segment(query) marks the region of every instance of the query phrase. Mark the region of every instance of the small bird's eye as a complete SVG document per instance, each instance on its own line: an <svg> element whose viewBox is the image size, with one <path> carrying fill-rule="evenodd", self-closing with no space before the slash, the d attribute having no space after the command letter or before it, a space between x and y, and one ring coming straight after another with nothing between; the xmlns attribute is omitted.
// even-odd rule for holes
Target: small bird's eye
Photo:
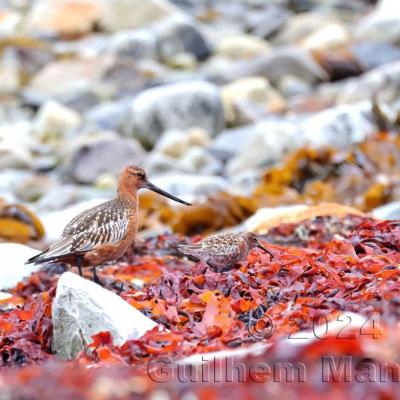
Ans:
<svg viewBox="0 0 400 400"><path fill-rule="evenodd" d="M140 179L144 179L144 174L141 172L137 172L136 174Z"/></svg>

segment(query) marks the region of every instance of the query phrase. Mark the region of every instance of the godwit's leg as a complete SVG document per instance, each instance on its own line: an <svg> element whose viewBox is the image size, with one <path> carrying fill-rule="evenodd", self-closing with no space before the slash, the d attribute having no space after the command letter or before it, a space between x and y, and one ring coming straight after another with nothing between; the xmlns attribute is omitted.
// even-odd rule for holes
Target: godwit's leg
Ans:
<svg viewBox="0 0 400 400"><path fill-rule="evenodd" d="M96 272L96 268L94 265L92 268L93 278L94 282L100 285L101 286L103 286Z"/></svg>
<svg viewBox="0 0 400 400"><path fill-rule="evenodd" d="M82 277L83 277L82 268L82 259L83 258L79 257L77 259L77 267L79 271L79 275Z"/></svg>

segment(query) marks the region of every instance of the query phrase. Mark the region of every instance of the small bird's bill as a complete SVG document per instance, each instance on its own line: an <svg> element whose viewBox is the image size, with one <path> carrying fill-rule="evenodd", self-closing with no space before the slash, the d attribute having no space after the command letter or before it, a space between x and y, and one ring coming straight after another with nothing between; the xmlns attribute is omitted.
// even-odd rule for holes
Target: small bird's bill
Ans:
<svg viewBox="0 0 400 400"><path fill-rule="evenodd" d="M172 195L151 183L149 182L147 182L145 187L150 190L175 201L186 205L190 206L193 205Z"/></svg>
<svg viewBox="0 0 400 400"><path fill-rule="evenodd" d="M268 253L271 257L272 259L273 255L269 250L267 250L258 240L257 243L257 247L261 249L265 252Z"/></svg>

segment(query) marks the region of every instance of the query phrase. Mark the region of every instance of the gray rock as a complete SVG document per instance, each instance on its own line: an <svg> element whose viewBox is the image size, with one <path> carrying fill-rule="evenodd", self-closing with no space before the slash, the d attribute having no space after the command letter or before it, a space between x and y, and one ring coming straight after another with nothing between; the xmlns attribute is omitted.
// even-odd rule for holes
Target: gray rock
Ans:
<svg viewBox="0 0 400 400"><path fill-rule="evenodd" d="M280 48L276 48L264 56L259 57L255 59L227 64L226 62L219 65L208 64L202 70L210 79L219 83L225 83L245 77L254 76L262 76L268 79L269 82L274 85L278 83L284 76L289 75L295 76L311 84L328 79L328 75L313 59L311 55L307 50L295 47L284 47Z"/></svg>
<svg viewBox="0 0 400 400"><path fill-rule="evenodd" d="M25 262L30 258L39 253L39 251L24 245L13 243L0 243L0 259L3 267L0 274L0 289L8 289L13 287L24 278L29 276L33 272L37 271L40 267L36 265L26 265Z"/></svg>
<svg viewBox="0 0 400 400"><path fill-rule="evenodd" d="M282 95L289 98L295 96L304 96L310 93L312 88L310 84L299 78L295 76L290 75L286 75L281 79L277 85L278 89Z"/></svg>
<svg viewBox="0 0 400 400"><path fill-rule="evenodd" d="M211 54L212 51L211 46L201 31L200 27L194 20L187 18L180 18L174 17L160 22L160 23L154 26L154 30L157 36L157 43L159 56L162 60L167 62L175 56L182 53L188 53L192 54L200 61L207 59Z"/></svg>
<svg viewBox="0 0 400 400"><path fill-rule="evenodd" d="M400 201L396 201L376 208L371 212L373 217L378 219L385 220L396 220L400 219Z"/></svg>
<svg viewBox="0 0 400 400"><path fill-rule="evenodd" d="M122 168L129 164L142 165L145 153L139 143L135 139L121 138L111 135L96 135L79 144L70 157L71 160L67 168L71 177L76 181L80 183L92 183L101 175L107 173L114 175L118 174Z"/></svg>
<svg viewBox="0 0 400 400"><path fill-rule="evenodd" d="M219 174L222 172L223 168L222 162L216 158L209 152L205 149L199 146L190 148L180 160L177 164L180 170L191 173L207 175L210 174Z"/></svg>
<svg viewBox="0 0 400 400"><path fill-rule="evenodd" d="M144 168L150 176L155 176L173 172L184 172L177 166L177 162L176 158L171 157L153 150L146 158L144 164Z"/></svg>
<svg viewBox="0 0 400 400"><path fill-rule="evenodd" d="M170 129L180 129L185 130L192 127L198 127L213 135L221 131L224 125L223 107L218 89L210 83L199 81L186 82L166 85L146 90L139 94L132 102L125 126L125 133L138 139L147 147L152 147L163 132Z"/></svg>
<svg viewBox="0 0 400 400"><path fill-rule="evenodd" d="M158 325L115 294L88 280L84 279L73 273L67 272L61 275L57 285L57 291L52 308L53 333L52 350L60 357L64 359L73 359L81 350L86 350L88 345L92 342L92 336L100 332L109 331L112 335L115 344L121 345L130 339L137 339Z"/></svg>
<svg viewBox="0 0 400 400"><path fill-rule="evenodd" d="M246 17L246 27L248 31L257 36L267 39L269 38L278 32L290 18L291 14L287 9L280 6L273 4L271 4L260 10L258 9L252 12L248 13Z"/></svg>
<svg viewBox="0 0 400 400"><path fill-rule="evenodd" d="M112 36L107 51L119 57L132 59L135 60L146 58L157 58L157 42L155 34L150 29L139 29L137 30L125 31L119 32Z"/></svg>
<svg viewBox="0 0 400 400"><path fill-rule="evenodd" d="M124 98L114 102L104 102L88 110L87 111L84 116L84 119L86 123L90 124L102 129L120 132L125 117L131 101L132 100Z"/></svg>
<svg viewBox="0 0 400 400"><path fill-rule="evenodd" d="M400 49L397 47L389 43L372 41L373 42L368 42L358 43L354 44L351 48L351 52L355 57L358 63L366 70L374 69L381 66L385 64L391 63L400 60Z"/></svg>
<svg viewBox="0 0 400 400"><path fill-rule="evenodd" d="M256 124L251 124L232 129L225 130L218 135L210 145L210 149L220 160L227 161L241 152L253 138L253 137L257 135L257 128Z"/></svg>

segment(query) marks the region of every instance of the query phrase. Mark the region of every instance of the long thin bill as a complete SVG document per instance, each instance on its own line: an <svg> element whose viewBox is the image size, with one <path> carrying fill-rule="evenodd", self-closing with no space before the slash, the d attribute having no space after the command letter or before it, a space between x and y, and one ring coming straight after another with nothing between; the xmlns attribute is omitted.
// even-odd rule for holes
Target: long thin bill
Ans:
<svg viewBox="0 0 400 400"><path fill-rule="evenodd" d="M193 205L172 195L151 183L152 182L147 182L145 188L146 188L161 195L171 199L175 201L189 206Z"/></svg>
<svg viewBox="0 0 400 400"><path fill-rule="evenodd" d="M257 247L261 249L267 253L271 256L271 260L274 257L272 253L268 250L259 242L257 242Z"/></svg>

